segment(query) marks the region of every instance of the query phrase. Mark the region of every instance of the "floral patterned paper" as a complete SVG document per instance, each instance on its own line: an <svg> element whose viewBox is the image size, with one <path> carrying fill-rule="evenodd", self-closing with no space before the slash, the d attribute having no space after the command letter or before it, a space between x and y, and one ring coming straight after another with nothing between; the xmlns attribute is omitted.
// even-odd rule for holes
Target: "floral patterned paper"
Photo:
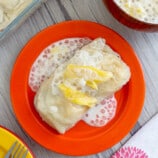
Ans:
<svg viewBox="0 0 158 158"><path fill-rule="evenodd" d="M149 157L143 150L136 147L132 147L128 146L129 147L123 147L116 152L111 158L149 158Z"/></svg>

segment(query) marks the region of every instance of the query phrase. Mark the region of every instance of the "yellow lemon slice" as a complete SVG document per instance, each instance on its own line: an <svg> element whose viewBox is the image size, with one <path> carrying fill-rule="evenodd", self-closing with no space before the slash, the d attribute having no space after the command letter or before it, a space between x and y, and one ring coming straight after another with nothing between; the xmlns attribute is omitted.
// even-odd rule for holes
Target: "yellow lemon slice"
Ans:
<svg viewBox="0 0 158 158"><path fill-rule="evenodd" d="M63 93L65 97L66 98L73 103L76 104L85 106L92 107L96 104L97 101L96 98L89 96L86 94L80 91L75 90L70 88L63 84L61 84L60 83L59 88Z"/></svg>
<svg viewBox="0 0 158 158"><path fill-rule="evenodd" d="M97 84L102 83L100 82L104 82L110 79L113 75L112 73L108 71L104 71L96 68L92 66L82 66L71 64L69 64L66 69L64 75L65 78L82 78L86 81L86 85L87 85L92 88L97 90L98 89Z"/></svg>
<svg viewBox="0 0 158 158"><path fill-rule="evenodd" d="M66 78L71 78L78 77L82 78L86 80L92 80L105 81L112 77L112 73L108 71L104 71L96 68L92 66L83 66L71 64L69 64L66 69L65 74L64 74Z"/></svg>
<svg viewBox="0 0 158 158"><path fill-rule="evenodd" d="M98 87L96 82L94 81L88 81L87 80L86 85L96 90L98 90Z"/></svg>

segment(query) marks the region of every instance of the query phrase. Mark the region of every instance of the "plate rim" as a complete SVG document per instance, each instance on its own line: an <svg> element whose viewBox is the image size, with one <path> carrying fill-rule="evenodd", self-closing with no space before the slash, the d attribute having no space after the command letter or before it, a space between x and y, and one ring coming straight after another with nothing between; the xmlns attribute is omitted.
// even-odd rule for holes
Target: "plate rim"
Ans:
<svg viewBox="0 0 158 158"><path fill-rule="evenodd" d="M8 136L12 136L13 137L20 142L29 150L30 154L32 157L33 158L35 158L34 154L30 148L25 142L24 139L23 141L21 137L20 139L20 135L19 137L16 133L9 129L1 125L0 124L0 129L2 132L6 132Z"/></svg>
<svg viewBox="0 0 158 158"><path fill-rule="evenodd" d="M130 131L133 127L137 121L142 110L144 102L145 96L145 83L143 71L141 64L135 52L128 42L121 36L118 33L104 25L94 22L90 21L80 20L69 20L71 21L67 21L61 22L57 24L52 25L44 29L31 38L23 48L20 52L16 60L12 71L10 85L10 93L12 105L14 112L19 123L23 128L26 133L31 136L31 138L37 142L39 144L50 150L54 151L58 153L63 154L75 156L88 155L97 153L109 148L110 147L111 147L123 139ZM119 138L113 137L113 141L116 143L108 143L110 144L108 148L103 147L103 145L102 145L99 147L93 148L93 151L85 149L84 151L79 151L75 149L74 151L67 150L68 148L62 150L64 151L60 151L60 149L56 148L55 149L50 146L50 143L49 146L45 146L47 145L41 143L40 140L37 140L37 136L35 139L32 135L28 129L26 129L25 125L23 125L19 117L19 114L17 114L17 110L16 108L13 90L15 89L15 81L14 77L16 70L16 68L21 57L24 53L22 53L26 51L24 51L33 41L33 43L46 32L49 32L50 29L54 29L56 27L66 26L64 25L69 25L67 26L74 25L76 28L78 24L79 25L91 25L95 27L96 28L102 28L102 29L110 32L116 36L124 42L123 44L125 44L133 54L132 54L135 59L136 62L139 69L139 76L141 76L141 82L139 82L139 83L141 87L141 92L142 92L140 97L139 104L141 104L141 106L137 107L137 110L135 114L135 118L131 118L132 123L130 125L126 124L127 126L126 128L122 126L122 127L125 131L121 133L120 132ZM58 139L55 139L55 141L58 145L62 145L61 143L57 141ZM120 119L125 121L126 122L124 119L127 117L127 112L126 115L125 114L124 118L120 118ZM114 125L117 130L119 129L115 123L112 127L114 127ZM45 129L43 130L47 133L48 131ZM68 146L74 146L70 144L69 144ZM63 137L59 137L59 140ZM68 36L68 37L72 35L73 34L69 35ZM54 42L56 41L52 41L52 43ZM27 84L26 82L25 80L25 84ZM132 95L134 95L133 93L132 91ZM128 109L126 109L128 113ZM59 39L61 38L59 37L58 37ZM35 57L37 55L36 53ZM120 121L119 119L118 121L116 122ZM97 146L97 145L98 144L94 145ZM47 46L49 45L48 43Z"/></svg>

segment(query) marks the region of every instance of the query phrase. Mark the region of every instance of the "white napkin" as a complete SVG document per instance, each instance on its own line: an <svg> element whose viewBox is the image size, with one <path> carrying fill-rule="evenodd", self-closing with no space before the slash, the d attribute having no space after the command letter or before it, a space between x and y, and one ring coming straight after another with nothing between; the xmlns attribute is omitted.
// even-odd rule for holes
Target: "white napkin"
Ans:
<svg viewBox="0 0 158 158"><path fill-rule="evenodd" d="M158 158L158 114L156 114L153 118L142 127L129 141L114 154L111 158Z"/></svg>

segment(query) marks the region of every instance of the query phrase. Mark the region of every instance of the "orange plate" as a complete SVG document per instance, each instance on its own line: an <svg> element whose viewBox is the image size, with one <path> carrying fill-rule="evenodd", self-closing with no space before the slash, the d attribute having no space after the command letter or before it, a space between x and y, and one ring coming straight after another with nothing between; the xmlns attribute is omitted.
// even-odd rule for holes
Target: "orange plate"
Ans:
<svg viewBox="0 0 158 158"><path fill-rule="evenodd" d="M49 27L45 29L32 38L26 45L23 49L18 57L14 66L11 78L11 98L13 106L14 111L19 122L23 128L33 139L46 148L56 152L68 155L84 155L93 154L102 151L111 147L122 139L132 129L136 122L139 116L143 106L145 93L145 86L143 73L139 61L130 45L119 35L115 32L107 27L93 22L85 21L67 21ZM129 66L131 70L131 78L127 85L123 87L120 91L116 93L116 97L118 102L118 106L117 110L116 115L112 121L105 126L100 128L95 127L91 127L87 125L81 121L73 128L63 135L58 134L57 132L42 121L35 109L33 103L34 94L28 85L28 78L31 66L42 50L52 43L65 38L69 38L70 37L88 37L92 39L99 37L105 38L107 42L115 51L119 53L122 58Z"/></svg>

